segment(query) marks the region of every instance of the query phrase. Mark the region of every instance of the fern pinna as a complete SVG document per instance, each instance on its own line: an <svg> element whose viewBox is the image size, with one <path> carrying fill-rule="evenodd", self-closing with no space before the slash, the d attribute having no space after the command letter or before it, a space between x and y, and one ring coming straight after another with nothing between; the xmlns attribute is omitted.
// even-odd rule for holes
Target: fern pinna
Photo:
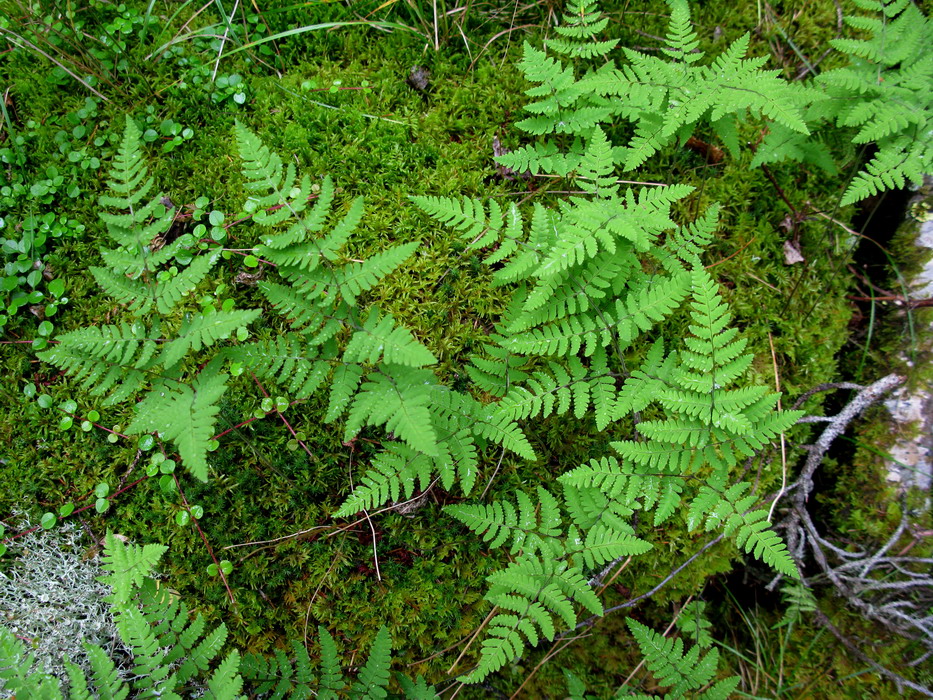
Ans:
<svg viewBox="0 0 933 700"><path fill-rule="evenodd" d="M107 396L104 405L116 404L141 394L143 399L134 405L135 417L125 429L126 434L156 433L175 444L184 465L192 475L204 482L208 476L207 451L229 375L223 371L223 359L217 355L201 369L191 368L185 361L191 354L213 346L258 318L259 310L210 310L179 315L176 310L186 296L203 281L220 258L219 248L209 248L196 256L182 255L184 242L183 237L159 247L174 218L157 195L147 200L155 182L148 176L140 142L140 131L128 116L121 146L110 171L109 194L100 198L100 217L115 248L101 248L104 266L90 269L103 291L125 307L128 317L117 323L81 329L57 336L58 343L38 356L76 378L95 396ZM184 268L182 258L192 258Z"/></svg>

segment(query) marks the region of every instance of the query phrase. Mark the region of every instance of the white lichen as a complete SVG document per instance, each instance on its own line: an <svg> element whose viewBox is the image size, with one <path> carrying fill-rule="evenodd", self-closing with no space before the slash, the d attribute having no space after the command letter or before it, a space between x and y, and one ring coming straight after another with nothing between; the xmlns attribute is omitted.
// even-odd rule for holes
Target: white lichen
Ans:
<svg viewBox="0 0 933 700"><path fill-rule="evenodd" d="M97 557L92 556L79 528L72 523L66 522L48 531L40 529L23 537L8 542L8 552L0 562L0 623L23 641L35 658L35 671L41 670L68 682L63 661L70 661L89 672L84 643L100 645L117 662L129 656L120 638L108 603L103 600L112 590L95 579L103 574ZM28 530L32 525L26 517L17 514L12 521L3 522L8 533ZM0 697L10 697L3 690L4 683L0 679Z"/></svg>

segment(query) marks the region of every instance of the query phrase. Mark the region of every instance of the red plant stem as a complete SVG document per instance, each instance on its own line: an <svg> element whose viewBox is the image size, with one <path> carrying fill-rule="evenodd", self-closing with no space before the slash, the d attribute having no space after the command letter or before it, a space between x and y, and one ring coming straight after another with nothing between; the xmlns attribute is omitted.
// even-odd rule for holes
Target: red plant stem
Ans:
<svg viewBox="0 0 933 700"><path fill-rule="evenodd" d="M150 478L148 474L127 485L110 495L106 500L111 501L119 495L134 487L140 483ZM24 531L7 537L1 541L5 543L14 541L40 529L42 525L37 525ZM77 515L96 506L92 504L77 509L66 517ZM90 496L85 496L82 501Z"/></svg>
<svg viewBox="0 0 933 700"><path fill-rule="evenodd" d="M315 458L315 456L305 444L302 440L299 439L295 430L281 412L276 407L275 411L293 437L310 457ZM271 398L267 392L256 376L251 371L251 375L258 386L266 398Z"/></svg>
<svg viewBox="0 0 933 700"><path fill-rule="evenodd" d="M191 516L190 508L177 476L174 472L172 475L177 489L182 499L183 504L200 536L221 577L229 599L232 605L236 608L236 602L226 578L226 576L209 543L203 530L201 529L197 519Z"/></svg>

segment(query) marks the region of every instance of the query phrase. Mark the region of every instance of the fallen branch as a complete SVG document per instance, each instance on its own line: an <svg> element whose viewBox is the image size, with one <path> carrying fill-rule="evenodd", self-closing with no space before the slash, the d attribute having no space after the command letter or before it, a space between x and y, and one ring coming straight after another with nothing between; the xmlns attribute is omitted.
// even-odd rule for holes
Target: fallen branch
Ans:
<svg viewBox="0 0 933 700"><path fill-rule="evenodd" d="M911 527L906 491L902 494L901 519L894 531L881 546L856 551L836 545L820 534L807 508L808 499L814 487L814 475L826 456L834 440L842 434L856 417L906 380L903 376L891 374L868 386L845 383L822 385L800 396L795 407L817 392L838 389L858 390L851 401L833 417L804 419L800 422L826 422L825 426L815 443L808 447L807 459L796 481L772 497L776 503L784 494L791 499L790 513L775 527L786 530L788 548L800 571L802 583L808 587L828 581L843 598L866 619L876 622L899 635L922 645L926 651L909 666L919 663L933 653L933 616L928 613L933 601L933 558L903 556L911 549L905 546L899 554L892 555L896 545L909 533L919 536ZM837 629L823 612L816 609L816 620L830 631L852 654L895 682L933 698L933 691L908 680L873 660ZM820 572L805 577L808 549ZM767 587L772 591L783 578L778 574Z"/></svg>

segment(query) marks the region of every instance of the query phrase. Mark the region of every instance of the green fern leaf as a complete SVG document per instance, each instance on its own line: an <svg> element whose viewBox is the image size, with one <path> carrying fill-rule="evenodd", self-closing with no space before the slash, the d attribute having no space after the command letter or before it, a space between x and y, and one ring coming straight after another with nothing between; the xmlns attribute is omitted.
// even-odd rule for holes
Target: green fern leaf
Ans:
<svg viewBox="0 0 933 700"><path fill-rule="evenodd" d="M318 698L329 697L338 698L337 694L345 688L345 683L339 662L336 646L332 637L323 626L318 626L319 641L321 648L321 670L320 687L318 693Z"/></svg>
<svg viewBox="0 0 933 700"><path fill-rule="evenodd" d="M387 686L390 679L389 668L391 657L391 647L392 641L387 627L381 626L378 632L369 653L366 663L360 671L356 681L351 688L349 693L351 698L362 700L380 700L387 697Z"/></svg>
<svg viewBox="0 0 933 700"><path fill-rule="evenodd" d="M207 692L204 696L212 700L239 700L245 697L241 695L243 684L243 678L238 672L240 661L239 651L233 650L213 672L207 682Z"/></svg>
<svg viewBox="0 0 933 700"><path fill-rule="evenodd" d="M559 506L555 497L542 487L537 488L537 503L522 491L516 491L517 507L507 500L496 501L489 505L460 505L446 506L443 511L457 519L474 532L483 536L483 540L494 548L511 541L511 554L527 553L532 554L543 549L555 551L551 541L562 535Z"/></svg>
<svg viewBox="0 0 933 700"><path fill-rule="evenodd" d="M217 403L225 391L227 376L209 365L197 375L191 386L163 384L153 388L141 402L136 405L136 415L126 430L127 434L158 432L163 439L171 440L177 448L185 467L199 480L206 481L208 470L206 458L208 443L213 434L216 417L219 412Z"/></svg>
<svg viewBox="0 0 933 700"><path fill-rule="evenodd" d="M218 311L208 314L197 314L193 317L184 320L176 338L164 345L157 362L167 369L171 368L191 351L197 351L227 337L235 331L246 326L258 318L261 312L257 309L236 311Z"/></svg>
<svg viewBox="0 0 933 700"><path fill-rule="evenodd" d="M94 688L97 697L101 700L124 700L129 694L130 688L121 678L113 660L104 650L97 646L89 644L85 646L88 657L88 661L91 668Z"/></svg>
<svg viewBox="0 0 933 700"><path fill-rule="evenodd" d="M396 434L414 449L431 456L438 456L437 435L432 423L430 408L433 393L438 387L431 371L408 368L397 365L382 365L380 370L369 374L350 405L345 431L345 440L350 440L366 425L385 425L387 430Z"/></svg>
<svg viewBox="0 0 933 700"><path fill-rule="evenodd" d="M117 623L121 638L132 649L134 663L133 672L136 678L133 684L135 690L142 690L157 696L180 700L180 696L173 692L177 682L175 674L171 672L171 667L163 663L164 657L157 638L147 620L139 610L131 605L118 610Z"/></svg>
<svg viewBox="0 0 933 700"><path fill-rule="evenodd" d="M167 549L164 545L150 544L142 546L136 545L127 545L108 531L105 537L105 545L102 568L108 573L98 579L113 588L113 594L106 599L114 605L122 605L128 602L133 591L141 586L145 578L151 575L153 569Z"/></svg>
<svg viewBox="0 0 933 700"><path fill-rule="evenodd" d="M374 306L360 330L354 333L344 352L343 361L375 364L381 359L386 363L403 365L416 368L436 364L437 360L430 351L418 342L407 329L396 326L393 318L390 314L382 315Z"/></svg>
<svg viewBox="0 0 933 700"><path fill-rule="evenodd" d="M176 276L165 282L158 282L153 289L153 293L157 310L162 314L169 314L178 303L204 279L222 255L218 249L203 255L196 257L192 263Z"/></svg>
<svg viewBox="0 0 933 700"><path fill-rule="evenodd" d="M697 689L709 683L715 675L718 661L718 649L714 648L701 658L698 645L685 653L682 639L670 640L631 618L627 618L626 623L636 640L645 659L647 667L661 685L670 686L669 696L675 698L683 697L687 691Z"/></svg>
<svg viewBox="0 0 933 700"><path fill-rule="evenodd" d="M261 379L269 379L284 387L297 399L307 399L324 383L331 371L330 363L318 357L318 348L310 347L299 335L287 333L270 340L241 345L227 350L226 355L233 361L242 363Z"/></svg>

